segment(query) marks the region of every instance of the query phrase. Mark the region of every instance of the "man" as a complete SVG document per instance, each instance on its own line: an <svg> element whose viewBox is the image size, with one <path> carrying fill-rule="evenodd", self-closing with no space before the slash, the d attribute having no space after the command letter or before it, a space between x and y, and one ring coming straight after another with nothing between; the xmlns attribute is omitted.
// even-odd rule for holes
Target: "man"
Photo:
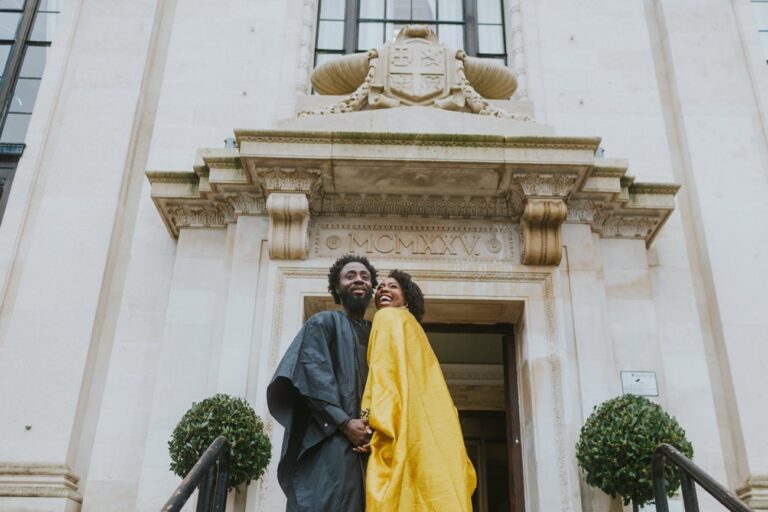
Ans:
<svg viewBox="0 0 768 512"><path fill-rule="evenodd" d="M329 289L336 303L342 305L344 311L329 311L316 314L307 321L286 352L267 390L267 399L270 412L285 429L280 461L278 467L278 480L287 497L287 512L362 512L365 508L365 456L372 433L366 420L360 419L360 404L367 377L367 344L371 325L363 318L377 284L375 269L365 257L345 256L335 262L328 275Z"/></svg>

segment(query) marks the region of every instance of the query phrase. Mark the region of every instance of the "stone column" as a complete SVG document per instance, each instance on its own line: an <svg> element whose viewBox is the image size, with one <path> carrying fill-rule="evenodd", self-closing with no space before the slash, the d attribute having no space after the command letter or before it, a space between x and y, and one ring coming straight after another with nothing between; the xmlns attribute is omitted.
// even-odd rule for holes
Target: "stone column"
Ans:
<svg viewBox="0 0 768 512"><path fill-rule="evenodd" d="M672 149L680 154L679 178L691 207L691 217L683 219L683 225L701 264L694 277L702 279L698 288L700 314L711 327L713 380L723 391L718 397L723 450L729 469L729 483L754 509L768 509L768 439L766 435L768 391L764 378L767 360L768 302L765 287L768 282L768 232L754 223L768 217L768 170L765 157L768 150L764 128L758 120L759 109L754 82L745 59L744 44L757 39L747 34L740 34L733 3L716 0L658 0L653 3L652 21L658 24L662 57L670 94L670 110L679 144Z"/></svg>
<svg viewBox="0 0 768 512"><path fill-rule="evenodd" d="M30 127L29 147L19 166L7 211L0 233L3 277L8 277L0 313L0 405L0 510L69 512L79 510L82 492L80 478L87 470L89 434L101 395L102 357L111 350L112 338L109 316L114 292L121 287L120 240L132 234L116 231L135 210L127 205L140 124L135 120L142 114L146 64L151 55L157 1L129 3L113 0L67 2L62 12Z"/></svg>

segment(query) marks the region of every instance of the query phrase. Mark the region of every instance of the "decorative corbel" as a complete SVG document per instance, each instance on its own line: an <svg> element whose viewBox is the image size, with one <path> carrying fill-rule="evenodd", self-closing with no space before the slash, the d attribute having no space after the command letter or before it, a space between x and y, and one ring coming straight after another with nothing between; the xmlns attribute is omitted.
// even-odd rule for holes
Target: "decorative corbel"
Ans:
<svg viewBox="0 0 768 512"><path fill-rule="evenodd" d="M563 223L567 217L568 211L565 200L568 196L577 179L577 174L520 174L514 176L515 180L521 188L525 197L524 209L520 219L520 223L523 241L522 263L526 265L559 265L562 255L561 231Z"/></svg>
<svg viewBox="0 0 768 512"><path fill-rule="evenodd" d="M266 202L266 210L269 216L269 253L271 259L306 259L308 252L308 228L310 216L308 199L304 193L286 193L274 192L269 195Z"/></svg>
<svg viewBox="0 0 768 512"><path fill-rule="evenodd" d="M269 217L269 251L271 259L305 259L308 254L308 228L310 216L309 204L311 199L317 197L320 192L321 182L321 170L316 168L270 167L256 168L256 176L266 200L266 211Z"/></svg>
<svg viewBox="0 0 768 512"><path fill-rule="evenodd" d="M561 232L561 226L567 215L567 208L563 199L528 199L525 205L523 214L521 218L521 227L523 238L522 263L526 265L559 265L562 255Z"/></svg>

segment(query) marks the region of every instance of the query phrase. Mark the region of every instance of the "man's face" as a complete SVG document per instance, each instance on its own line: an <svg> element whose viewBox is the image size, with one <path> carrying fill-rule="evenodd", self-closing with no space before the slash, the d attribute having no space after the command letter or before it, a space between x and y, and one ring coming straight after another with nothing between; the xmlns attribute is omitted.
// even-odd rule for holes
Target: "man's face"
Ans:
<svg viewBox="0 0 768 512"><path fill-rule="evenodd" d="M349 262L342 268L339 279L339 284L337 289L342 305L347 312L355 314L362 314L367 307L371 299L373 293L372 288L372 277L366 266L358 262Z"/></svg>

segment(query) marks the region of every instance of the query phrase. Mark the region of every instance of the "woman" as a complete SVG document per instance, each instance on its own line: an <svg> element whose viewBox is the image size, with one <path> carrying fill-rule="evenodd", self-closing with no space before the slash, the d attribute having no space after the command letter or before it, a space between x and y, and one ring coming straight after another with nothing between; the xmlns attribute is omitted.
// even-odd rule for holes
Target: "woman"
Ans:
<svg viewBox="0 0 768 512"><path fill-rule="evenodd" d="M467 455L456 409L453 404L439 364L419 323L424 316L424 301L422 292L407 273L394 269L375 291L375 304L378 310L374 318L368 349L369 373L362 401L363 411L368 413L369 423L374 430L366 480L366 512L409 511L472 512L471 497L476 485L475 471Z"/></svg>

